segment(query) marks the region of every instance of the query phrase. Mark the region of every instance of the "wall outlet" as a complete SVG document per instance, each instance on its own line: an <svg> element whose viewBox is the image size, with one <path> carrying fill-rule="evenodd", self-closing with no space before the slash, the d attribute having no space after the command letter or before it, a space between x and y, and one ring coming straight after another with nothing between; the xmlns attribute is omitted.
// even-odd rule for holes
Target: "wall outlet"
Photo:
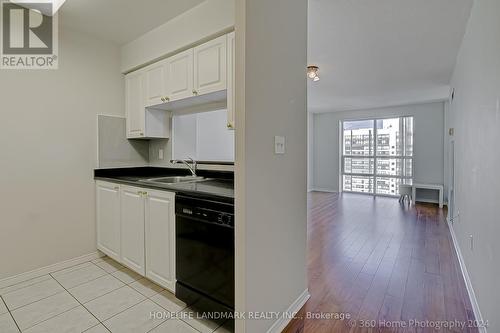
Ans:
<svg viewBox="0 0 500 333"><path fill-rule="evenodd" d="M285 154L285 137L283 136L275 136L275 150L274 148L275 154Z"/></svg>
<svg viewBox="0 0 500 333"><path fill-rule="evenodd" d="M158 152L158 158L159 160L163 160L164 158L164 151L163 149L159 149Z"/></svg>

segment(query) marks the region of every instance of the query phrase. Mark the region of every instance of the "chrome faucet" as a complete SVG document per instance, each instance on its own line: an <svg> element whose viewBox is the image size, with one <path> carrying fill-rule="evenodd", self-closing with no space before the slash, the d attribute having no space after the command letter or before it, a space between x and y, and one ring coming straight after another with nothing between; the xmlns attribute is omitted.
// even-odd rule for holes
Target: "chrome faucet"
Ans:
<svg viewBox="0 0 500 333"><path fill-rule="evenodd" d="M185 160L172 160L172 163L175 164L181 163L185 165L191 172L193 177L196 177L197 165L197 163L193 158L189 157ZM191 166L190 164L189 162L191 162Z"/></svg>

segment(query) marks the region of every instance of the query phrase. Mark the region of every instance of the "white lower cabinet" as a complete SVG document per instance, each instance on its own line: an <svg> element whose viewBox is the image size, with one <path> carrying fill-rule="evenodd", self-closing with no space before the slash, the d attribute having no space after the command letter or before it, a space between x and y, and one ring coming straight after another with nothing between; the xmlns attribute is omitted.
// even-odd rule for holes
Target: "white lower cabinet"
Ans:
<svg viewBox="0 0 500 333"><path fill-rule="evenodd" d="M175 216L174 205L175 195L174 193L158 191L147 191L145 215L146 257L146 277L160 285L170 290L175 290Z"/></svg>
<svg viewBox="0 0 500 333"><path fill-rule="evenodd" d="M111 183L98 181L96 184L96 210L97 232L97 248L111 258L118 261L121 261L120 250L121 246L120 242L120 189L118 185Z"/></svg>
<svg viewBox="0 0 500 333"><path fill-rule="evenodd" d="M96 185L97 201L97 248L110 257L143 276L144 276L170 291L175 292L175 193L153 190L98 181Z"/></svg>
<svg viewBox="0 0 500 333"><path fill-rule="evenodd" d="M145 207L143 189L125 186L121 186L121 263L141 275L145 275L145 246L144 217Z"/></svg>

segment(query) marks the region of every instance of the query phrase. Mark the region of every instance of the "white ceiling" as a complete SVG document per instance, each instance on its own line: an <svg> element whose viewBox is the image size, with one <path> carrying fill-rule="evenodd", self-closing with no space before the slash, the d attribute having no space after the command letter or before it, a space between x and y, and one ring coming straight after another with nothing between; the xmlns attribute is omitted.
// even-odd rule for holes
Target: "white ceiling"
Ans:
<svg viewBox="0 0 500 333"><path fill-rule="evenodd" d="M308 98L309 110L313 112L322 112L369 108L445 99L449 92L449 84L459 47L463 37L473 0L309 0L309 33L308 62L320 66L320 82L308 83Z"/></svg>
<svg viewBox="0 0 500 333"><path fill-rule="evenodd" d="M100 38L119 44L123 44L131 41L188 10L203 2L203 0L144 0L140 1L136 0L66 0L65 4L61 7L60 14L61 26L66 26L75 30L85 32Z"/></svg>

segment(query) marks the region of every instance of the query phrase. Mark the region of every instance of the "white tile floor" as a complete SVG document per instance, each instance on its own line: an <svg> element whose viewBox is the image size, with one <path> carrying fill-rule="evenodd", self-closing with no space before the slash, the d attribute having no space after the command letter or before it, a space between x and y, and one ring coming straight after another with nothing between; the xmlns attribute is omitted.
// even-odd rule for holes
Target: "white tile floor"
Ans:
<svg viewBox="0 0 500 333"><path fill-rule="evenodd" d="M225 324L192 318L189 314L193 311L168 291L106 257L58 271L53 273L0 289L0 333L32 333L115 333L200 333L230 333ZM168 313L179 313L181 319L151 318L151 312Z"/></svg>

